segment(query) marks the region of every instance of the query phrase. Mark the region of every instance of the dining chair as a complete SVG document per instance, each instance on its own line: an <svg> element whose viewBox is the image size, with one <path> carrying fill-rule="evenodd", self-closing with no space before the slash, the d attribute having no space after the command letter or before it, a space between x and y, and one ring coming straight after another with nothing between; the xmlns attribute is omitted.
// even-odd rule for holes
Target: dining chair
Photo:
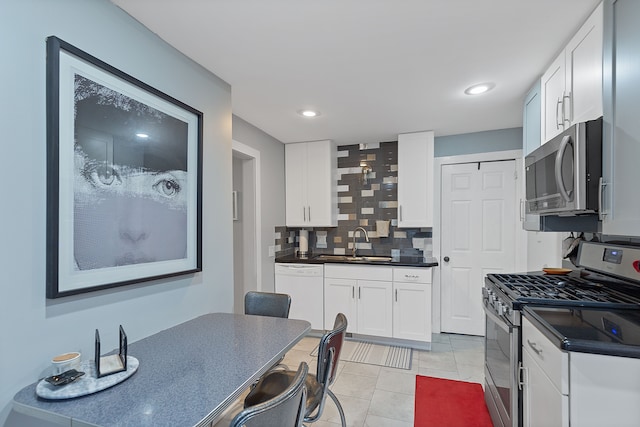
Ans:
<svg viewBox="0 0 640 427"><path fill-rule="evenodd" d="M291 298L288 294L263 292L254 291L250 291L245 294L244 305L245 314L252 315L257 315L273 317L288 318L291 304ZM270 369L289 369L286 365L282 363L284 356Z"/></svg>
<svg viewBox="0 0 640 427"><path fill-rule="evenodd" d="M293 380L282 392L263 402L245 408L234 417L230 423L230 427L298 427L302 426L305 411L306 397L306 391L305 380L308 374L308 366L305 362L301 362Z"/></svg>
<svg viewBox="0 0 640 427"><path fill-rule="evenodd" d="M306 407L304 422L311 423L318 421L322 415L327 395L334 401L340 415L342 427L346 427L346 421L343 409L335 394L329 389L336 376L338 364L347 328L347 320L343 313L338 313L335 320L333 329L322 336L318 347L317 370L316 375L308 374L306 378ZM250 407L269 400L278 395L295 381L297 372L288 370L272 370L263 375L247 395L244 402L245 407Z"/></svg>
<svg viewBox="0 0 640 427"><path fill-rule="evenodd" d="M291 299L288 294L250 291L245 294L244 305L244 310L245 314L254 315L258 315L274 317L288 318L291 303Z"/></svg>

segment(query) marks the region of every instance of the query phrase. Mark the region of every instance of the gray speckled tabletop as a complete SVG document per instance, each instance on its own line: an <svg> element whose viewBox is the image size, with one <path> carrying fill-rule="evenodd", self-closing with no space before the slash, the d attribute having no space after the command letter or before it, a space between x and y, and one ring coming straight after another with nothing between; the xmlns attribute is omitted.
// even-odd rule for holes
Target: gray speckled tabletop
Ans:
<svg viewBox="0 0 640 427"><path fill-rule="evenodd" d="M251 384L311 330L307 321L256 316L215 313L202 316L158 333L129 345L128 353L139 360L138 371L127 380L106 390L87 396L66 400L44 400L35 395L37 381L18 392L14 398L14 408L19 412L67 425L135 427L153 426L158 427L204 426L216 418Z"/></svg>

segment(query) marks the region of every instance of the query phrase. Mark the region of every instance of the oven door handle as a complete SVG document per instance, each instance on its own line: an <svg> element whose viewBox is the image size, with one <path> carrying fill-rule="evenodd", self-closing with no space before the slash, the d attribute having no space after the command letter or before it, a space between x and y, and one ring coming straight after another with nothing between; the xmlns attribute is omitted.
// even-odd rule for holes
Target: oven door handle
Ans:
<svg viewBox="0 0 640 427"><path fill-rule="evenodd" d="M522 361L518 362L518 379L517 377L518 385L518 389L523 391L524 387L528 384L528 368L524 366L523 367Z"/></svg>
<svg viewBox="0 0 640 427"><path fill-rule="evenodd" d="M504 319L498 316L489 309L487 308L485 304L483 304L483 309L488 317L502 329L506 332L509 333L511 332L512 326Z"/></svg>

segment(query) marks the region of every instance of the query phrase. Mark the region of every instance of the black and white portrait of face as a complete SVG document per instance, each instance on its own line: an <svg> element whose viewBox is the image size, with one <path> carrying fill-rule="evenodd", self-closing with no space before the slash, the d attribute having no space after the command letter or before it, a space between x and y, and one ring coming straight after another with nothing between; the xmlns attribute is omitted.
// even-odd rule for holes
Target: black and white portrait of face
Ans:
<svg viewBox="0 0 640 427"><path fill-rule="evenodd" d="M73 252L77 270L86 270L180 259L185 258L187 250L187 124L173 117L77 74L75 80L75 112Z"/></svg>

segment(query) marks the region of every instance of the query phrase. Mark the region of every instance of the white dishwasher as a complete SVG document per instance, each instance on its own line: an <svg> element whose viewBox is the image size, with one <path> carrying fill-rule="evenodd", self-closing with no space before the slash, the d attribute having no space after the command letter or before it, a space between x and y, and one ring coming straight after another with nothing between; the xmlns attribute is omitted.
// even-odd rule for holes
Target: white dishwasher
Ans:
<svg viewBox="0 0 640 427"><path fill-rule="evenodd" d="M289 294L291 297L291 305L289 318L308 320L311 324L311 328L317 330L323 330L324 308L324 266L320 264L275 263L275 288L276 292Z"/></svg>

